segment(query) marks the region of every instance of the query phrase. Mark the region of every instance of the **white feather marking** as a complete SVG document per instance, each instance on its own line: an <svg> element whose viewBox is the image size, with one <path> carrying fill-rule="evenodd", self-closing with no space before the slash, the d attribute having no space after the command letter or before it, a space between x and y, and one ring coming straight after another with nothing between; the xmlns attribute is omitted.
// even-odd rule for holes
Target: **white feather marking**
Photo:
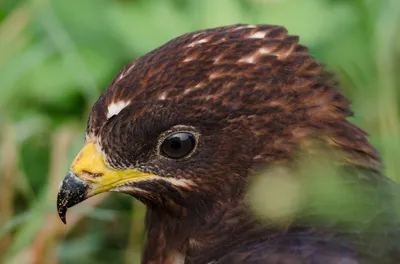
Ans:
<svg viewBox="0 0 400 264"><path fill-rule="evenodd" d="M189 62L195 59L194 57L187 57L182 61L185 62Z"/></svg>
<svg viewBox="0 0 400 264"><path fill-rule="evenodd" d="M253 64L255 63L255 59L257 54L255 54L253 55L241 58L238 62L244 63L248 63Z"/></svg>
<svg viewBox="0 0 400 264"><path fill-rule="evenodd" d="M167 92L166 91L164 92L159 96L159 100L165 100L167 96Z"/></svg>
<svg viewBox="0 0 400 264"><path fill-rule="evenodd" d="M169 178L163 177L163 181L164 180L176 186L187 187L191 187L189 186L194 185L194 182L191 180L187 179L183 179Z"/></svg>
<svg viewBox="0 0 400 264"><path fill-rule="evenodd" d="M253 159L255 160L260 159L264 156L260 155L256 155Z"/></svg>
<svg viewBox="0 0 400 264"><path fill-rule="evenodd" d="M186 46L189 47L193 47L199 44L205 43L209 41L209 40L208 36L207 38L199 39L201 40L195 41L193 42Z"/></svg>
<svg viewBox="0 0 400 264"><path fill-rule="evenodd" d="M244 63L248 63L252 64L256 63L257 59L261 56L263 55L272 54L271 50L264 47L260 47L256 52L249 56L244 57L238 60L238 62Z"/></svg>
<svg viewBox="0 0 400 264"><path fill-rule="evenodd" d="M127 72L128 74L131 70L132 72L132 70L136 65L135 61L134 63L131 64L127 70Z"/></svg>
<svg viewBox="0 0 400 264"><path fill-rule="evenodd" d="M190 88L185 89L184 94L189 94L190 92L194 92L193 91L202 87L202 85L203 84L199 83L193 87L188 87Z"/></svg>
<svg viewBox="0 0 400 264"><path fill-rule="evenodd" d="M132 63L124 72L122 72L118 78L118 81L122 79L130 73L134 67L135 67L136 63Z"/></svg>
<svg viewBox="0 0 400 264"><path fill-rule="evenodd" d="M251 35L249 38L258 39L263 39L265 37L266 33L267 32L258 31L260 32L257 32Z"/></svg>
<svg viewBox="0 0 400 264"><path fill-rule="evenodd" d="M119 75L117 80L119 81L125 77L126 76L124 72Z"/></svg>
<svg viewBox="0 0 400 264"><path fill-rule="evenodd" d="M259 53L264 55L265 54L270 54L271 52L271 50L264 47L260 48L258 51Z"/></svg>
<svg viewBox="0 0 400 264"><path fill-rule="evenodd" d="M192 38L194 38L200 35L201 33L202 32L198 33L197 33L192 36Z"/></svg>
<svg viewBox="0 0 400 264"><path fill-rule="evenodd" d="M217 78L221 76L222 74L217 72L215 73L213 73L209 75L209 79L212 80Z"/></svg>
<svg viewBox="0 0 400 264"><path fill-rule="evenodd" d="M254 25L246 25L244 26L239 26L234 29L234 31L235 31L247 28L255 28L258 26Z"/></svg>
<svg viewBox="0 0 400 264"><path fill-rule="evenodd" d="M109 105L108 106L107 110L108 108L107 119L108 119L115 115L118 115L124 108L130 104L130 101L121 101L117 102L114 102Z"/></svg>
<svg viewBox="0 0 400 264"><path fill-rule="evenodd" d="M223 57L223 55L220 55L214 59L214 64L220 63L219 62Z"/></svg>
<svg viewBox="0 0 400 264"><path fill-rule="evenodd" d="M195 89L192 87L190 88L188 88L184 90L184 93L185 95L193 91Z"/></svg>

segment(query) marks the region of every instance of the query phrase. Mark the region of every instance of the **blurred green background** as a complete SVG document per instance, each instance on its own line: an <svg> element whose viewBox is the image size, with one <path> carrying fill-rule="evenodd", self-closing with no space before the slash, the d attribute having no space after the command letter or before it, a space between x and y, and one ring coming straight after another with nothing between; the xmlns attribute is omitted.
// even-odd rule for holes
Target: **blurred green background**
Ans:
<svg viewBox="0 0 400 264"><path fill-rule="evenodd" d="M301 35L301 43L310 47L311 53L337 74L345 94L351 98L356 115L351 120L370 133L372 141L382 154L386 176L400 180L400 39L400 0L98 0L0 0L0 253L0 263L138 263L143 233L142 219L145 208L127 196L116 194L95 197L71 210L67 227L56 216L55 201L58 186L73 158L82 145L87 116L91 106L111 80L124 65L171 39L187 32L206 28L238 23L280 24L288 28L290 34Z"/></svg>

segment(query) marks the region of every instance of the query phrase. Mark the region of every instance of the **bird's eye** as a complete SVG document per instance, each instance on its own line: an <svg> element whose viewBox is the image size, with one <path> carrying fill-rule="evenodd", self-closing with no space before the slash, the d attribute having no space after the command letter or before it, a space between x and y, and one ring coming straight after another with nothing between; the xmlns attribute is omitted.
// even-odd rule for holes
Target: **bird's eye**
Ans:
<svg viewBox="0 0 400 264"><path fill-rule="evenodd" d="M178 159L183 158L190 154L194 149L196 145L196 140L195 136L190 133L186 132L178 132L170 135L166 138L164 140L161 145L160 150L163 155L173 159Z"/></svg>

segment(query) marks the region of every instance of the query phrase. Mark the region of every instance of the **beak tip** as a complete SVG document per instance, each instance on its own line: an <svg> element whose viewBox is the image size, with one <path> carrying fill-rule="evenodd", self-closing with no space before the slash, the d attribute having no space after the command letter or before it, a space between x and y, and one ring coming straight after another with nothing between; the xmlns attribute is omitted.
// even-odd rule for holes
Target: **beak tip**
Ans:
<svg viewBox="0 0 400 264"><path fill-rule="evenodd" d="M79 203L87 198L88 183L87 183L80 179L73 173L69 172L67 176L64 179L60 186L57 199L57 211L60 218L63 223L66 224L66 215L68 208L73 206Z"/></svg>
<svg viewBox="0 0 400 264"><path fill-rule="evenodd" d="M58 210L58 214L61 220L65 225L67 224L66 219L66 215L67 209L65 208L59 208Z"/></svg>
<svg viewBox="0 0 400 264"><path fill-rule="evenodd" d="M60 203L60 199L57 203L57 211L60 218L62 222L66 225L66 215L68 208L62 203Z"/></svg>

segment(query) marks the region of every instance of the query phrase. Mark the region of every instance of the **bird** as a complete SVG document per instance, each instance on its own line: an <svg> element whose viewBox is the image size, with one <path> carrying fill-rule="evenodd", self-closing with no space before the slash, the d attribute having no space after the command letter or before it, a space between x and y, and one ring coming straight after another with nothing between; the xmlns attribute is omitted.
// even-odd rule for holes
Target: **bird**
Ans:
<svg viewBox="0 0 400 264"><path fill-rule="evenodd" d="M85 144L74 160L58 191L57 212L65 224L67 209L102 192L116 192L128 194L146 205L145 225L146 235L141 260L143 264L239 264L389 264L400 263L400 234L395 205L397 184L383 175L380 154L368 140L368 134L347 119L353 115L349 100L340 90L340 85L335 76L310 54L309 48L299 43L299 36L289 35L286 27L275 25L236 24L191 32L175 38L126 65L111 82L93 106L88 119ZM256 215L248 199L249 188L256 178L269 176L259 172L275 166L292 169L299 163L299 152L312 150L314 145L321 145L335 155L335 167L342 168L340 176L352 188L365 190L374 201L366 205L373 217L366 219L371 237L341 225L334 215L323 223L306 223L294 216L286 220L284 225L274 225Z"/></svg>

